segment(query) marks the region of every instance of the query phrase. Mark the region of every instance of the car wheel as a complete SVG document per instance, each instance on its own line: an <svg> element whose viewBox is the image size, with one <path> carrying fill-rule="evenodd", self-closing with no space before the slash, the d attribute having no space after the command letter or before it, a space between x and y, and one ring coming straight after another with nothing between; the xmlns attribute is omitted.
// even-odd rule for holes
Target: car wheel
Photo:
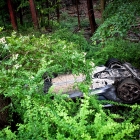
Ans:
<svg viewBox="0 0 140 140"><path fill-rule="evenodd" d="M118 84L117 91L117 96L123 101L127 103L133 103L137 101L140 97L140 86L137 81L131 78L126 78L128 79L124 79L120 84L119 86Z"/></svg>

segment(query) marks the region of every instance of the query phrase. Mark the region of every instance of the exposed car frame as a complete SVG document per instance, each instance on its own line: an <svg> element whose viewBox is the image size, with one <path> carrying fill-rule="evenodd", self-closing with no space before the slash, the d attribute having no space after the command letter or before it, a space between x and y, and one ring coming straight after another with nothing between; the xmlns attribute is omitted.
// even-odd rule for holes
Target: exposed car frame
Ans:
<svg viewBox="0 0 140 140"><path fill-rule="evenodd" d="M139 101L140 101L140 70L137 69L127 62L123 63L117 59L113 58L111 59L109 59L104 65L96 67L91 77L92 77L92 85L89 94L89 96L93 96L94 95L98 96L98 99L101 100L109 100L122 103L135 103ZM69 97L73 99L83 97L83 93L79 91L74 91L70 93L69 92ZM52 85L51 80L51 78L45 78L44 83L45 91L48 91L49 87Z"/></svg>

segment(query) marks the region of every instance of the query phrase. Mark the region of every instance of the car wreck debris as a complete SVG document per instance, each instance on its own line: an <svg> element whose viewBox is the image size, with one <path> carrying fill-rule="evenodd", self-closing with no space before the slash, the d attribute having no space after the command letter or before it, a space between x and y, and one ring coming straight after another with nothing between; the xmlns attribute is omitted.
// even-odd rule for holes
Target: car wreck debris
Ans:
<svg viewBox="0 0 140 140"><path fill-rule="evenodd" d="M91 86L89 95L91 96L95 95L99 97L97 98L100 100L109 100L122 103L134 103L139 101L140 99L140 70L137 69L127 62L123 63L120 61L114 58L111 59L110 59L102 66L97 66L93 72L91 76L92 80L92 84ZM69 93L69 97L73 99L78 97L79 98L83 97L83 93L79 91L72 91ZM48 86L44 85L44 88L47 91L49 90L45 88ZM51 85L51 80L50 83L47 85Z"/></svg>
<svg viewBox="0 0 140 140"><path fill-rule="evenodd" d="M99 88L103 89L105 87L109 87L107 88L109 91L102 91L102 93L99 93L98 96L103 96L105 99L119 102L128 103L132 103L137 102L140 98L140 71L132 66L130 63L124 62L126 63L121 63L119 60L115 59L111 59L106 62L105 66L102 66L102 71L101 69L100 71L101 67L97 67L95 72L92 78L93 78L93 80L92 89L96 89L95 90ZM113 92L108 92L111 90L112 91L113 89ZM98 87L97 85L98 83Z"/></svg>

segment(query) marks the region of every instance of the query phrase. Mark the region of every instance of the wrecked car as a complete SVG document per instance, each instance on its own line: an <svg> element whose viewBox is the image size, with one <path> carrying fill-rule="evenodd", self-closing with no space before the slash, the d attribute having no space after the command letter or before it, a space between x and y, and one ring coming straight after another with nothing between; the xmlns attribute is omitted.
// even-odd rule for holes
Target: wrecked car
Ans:
<svg viewBox="0 0 140 140"><path fill-rule="evenodd" d="M91 96L95 95L97 96L99 100L108 100L117 102L122 103L135 103L139 101L140 99L140 70L135 68L131 64L127 62L123 63L120 61L114 58L110 59L104 64L106 65L98 66L97 66L93 72L91 77L92 79L92 83L89 94ZM74 99L75 98L79 98L83 97L83 93L79 91L75 90L77 91L72 91L68 94L70 98ZM52 79L50 78L45 78L44 83L44 91L47 92L49 88L53 85L52 83Z"/></svg>

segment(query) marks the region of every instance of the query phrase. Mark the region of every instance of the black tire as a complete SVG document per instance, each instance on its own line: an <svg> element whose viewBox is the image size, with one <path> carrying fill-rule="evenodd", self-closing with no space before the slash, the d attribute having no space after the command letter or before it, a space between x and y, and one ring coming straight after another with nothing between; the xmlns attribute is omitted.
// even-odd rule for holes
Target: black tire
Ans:
<svg viewBox="0 0 140 140"><path fill-rule="evenodd" d="M126 78L128 79L124 79L120 84L119 86L118 84L117 91L117 95L120 99L126 103L133 103L137 101L140 97L140 86L137 81L131 78Z"/></svg>
<svg viewBox="0 0 140 140"><path fill-rule="evenodd" d="M110 58L112 59L109 59L106 61L105 66L109 68L120 68L122 64L123 63L119 60L115 58Z"/></svg>

